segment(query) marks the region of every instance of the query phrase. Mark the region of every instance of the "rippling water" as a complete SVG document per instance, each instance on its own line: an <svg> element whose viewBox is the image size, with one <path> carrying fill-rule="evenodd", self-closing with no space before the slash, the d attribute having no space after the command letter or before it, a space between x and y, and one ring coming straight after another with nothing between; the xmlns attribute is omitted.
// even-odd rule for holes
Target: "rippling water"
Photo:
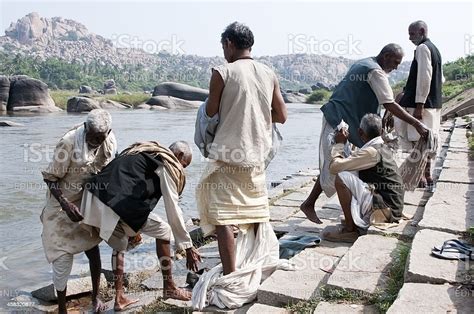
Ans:
<svg viewBox="0 0 474 314"><path fill-rule="evenodd" d="M51 281L51 270L45 258L41 243L41 225L39 216L43 207L45 190L40 171L47 166L49 156L61 135L74 125L84 121L85 115L59 113L29 117L2 117L2 119L24 124L24 127L0 128L1 147L0 154L0 231L1 238L0 253L0 286L0 305L21 290L28 291ZM281 149L267 170L267 183L280 179L299 170L318 165L318 144L322 114L318 107L304 104L291 104L288 108L289 116L287 122L279 127L284 139ZM134 142L144 140L156 140L167 145L176 140L181 139L193 143L194 126L196 111L151 111L135 110L112 112L114 130L120 150ZM204 163L197 148L193 144L194 162L186 169L187 183L181 202L186 219L197 216L194 201L194 189L199 179ZM87 260L82 253L75 260L74 272L82 271L87 265ZM110 251L105 244L101 248L104 265L110 258ZM163 213L161 201L155 210L158 214Z"/></svg>

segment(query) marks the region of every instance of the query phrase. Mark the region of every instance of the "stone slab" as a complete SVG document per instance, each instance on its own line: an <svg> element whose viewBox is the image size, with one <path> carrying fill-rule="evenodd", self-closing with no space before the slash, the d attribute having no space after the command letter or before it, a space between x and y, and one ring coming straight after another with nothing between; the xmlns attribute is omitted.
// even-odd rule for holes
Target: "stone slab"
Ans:
<svg viewBox="0 0 474 314"><path fill-rule="evenodd" d="M66 296L71 297L78 296L92 291L92 285L90 276L86 276L88 277L69 278L67 285L67 289ZM47 302L56 301L57 299L56 291L53 284L49 285L33 291L30 293L33 297ZM101 273L100 283L100 287L104 289L107 287L107 282L104 275Z"/></svg>
<svg viewBox="0 0 474 314"><path fill-rule="evenodd" d="M244 304L241 308L233 309L222 309L216 306L209 306L205 307L202 311L195 311L191 312L194 314L215 313L236 314L245 314L249 308L254 304L252 303L247 303L249 304Z"/></svg>
<svg viewBox="0 0 474 314"><path fill-rule="evenodd" d="M31 312L52 313L57 312L58 307L57 303L46 302L35 298L28 294L21 294L11 299L7 304L5 308L0 308L0 312L5 313L20 313Z"/></svg>
<svg viewBox="0 0 474 314"><path fill-rule="evenodd" d="M471 160L469 154L470 153L460 152L447 152L445 159L445 160L464 161L469 161Z"/></svg>
<svg viewBox="0 0 474 314"><path fill-rule="evenodd" d="M469 227L474 225L474 211L473 198L474 185L470 184L466 184L439 182L435 192L426 205L422 220L418 223L421 228L427 228L454 233L460 233L465 232Z"/></svg>
<svg viewBox="0 0 474 314"><path fill-rule="evenodd" d="M322 314L333 314L331 313L340 314L348 313L367 314L377 314L378 312L375 306L373 305L352 304L338 303L320 302L316 308L313 313Z"/></svg>
<svg viewBox="0 0 474 314"><path fill-rule="evenodd" d="M318 295L318 288L320 284L325 283L330 273L339 259L337 257L325 255L319 253L313 249L309 248L290 259L296 266L296 271L289 271L277 270L268 278L263 283L258 290L257 297L258 303L260 303L278 307L307 300Z"/></svg>
<svg viewBox="0 0 474 314"><path fill-rule="evenodd" d="M408 258L405 276L405 282L428 283L438 284L449 283L461 283L466 282L470 272L474 276L474 262L469 263L464 261L441 259L431 255L431 251L434 246L441 246L447 240L457 238L454 234L425 229L418 232L413 241L411 250Z"/></svg>
<svg viewBox="0 0 474 314"><path fill-rule="evenodd" d="M269 195L269 199L273 199L284 193L288 191L295 190L303 187L313 182L314 182L312 177L302 176L296 176L298 177L293 177L288 180L284 180L281 184L275 187L276 188L269 189L268 193Z"/></svg>
<svg viewBox="0 0 474 314"><path fill-rule="evenodd" d="M270 206L269 211L270 209L270 221L283 221L292 216L295 212L299 210L299 209L294 207L278 206Z"/></svg>
<svg viewBox="0 0 474 314"><path fill-rule="evenodd" d="M416 191L406 191L404 197L404 204L407 205L425 206L429 198L429 197L433 194L425 191L414 190Z"/></svg>
<svg viewBox="0 0 474 314"><path fill-rule="evenodd" d="M374 294L377 290L385 288L389 269L392 262L392 258L397 246L398 240L394 238L375 235L366 235L358 238L357 240L341 260L333 273L329 279L328 285L348 290L370 294Z"/></svg>
<svg viewBox="0 0 474 314"><path fill-rule="evenodd" d="M217 265L221 263L220 259L217 244L217 240L203 246L198 249L201 254L202 263L198 263L200 268L208 268L210 269ZM186 278L189 271L186 267L186 258L181 258L183 259L173 261L173 278L175 282L178 287L183 287L187 286L186 282ZM163 286L163 280L162 276L161 271L158 271L145 280L140 284L148 290L162 290Z"/></svg>
<svg viewBox="0 0 474 314"><path fill-rule="evenodd" d="M283 197L273 202L273 205L278 206L294 207L299 208L302 202L302 201L295 200L289 199L285 197Z"/></svg>
<svg viewBox="0 0 474 314"><path fill-rule="evenodd" d="M308 194L306 193L300 192L302 191L299 191L291 193L286 196L285 195L285 199L296 201L300 201L300 205L308 196Z"/></svg>
<svg viewBox="0 0 474 314"><path fill-rule="evenodd" d="M458 290L454 287L450 285L437 285L417 283L405 283L402 287L395 301L389 309L387 313L393 314L418 313L421 311L425 313L472 313L474 306L474 295L472 291L464 290Z"/></svg>
<svg viewBox="0 0 474 314"><path fill-rule="evenodd" d="M463 168L465 169L474 168L474 161L465 160L461 161L457 160L444 160L443 164L443 168Z"/></svg>
<svg viewBox="0 0 474 314"><path fill-rule="evenodd" d="M336 221L327 220L322 218L322 224L317 224L312 222L305 218L300 218L292 217L287 220L283 222L272 223L273 228L275 232L288 233L292 235L299 235L309 233L315 234L319 234L324 228L330 225L335 225Z"/></svg>
<svg viewBox="0 0 474 314"><path fill-rule="evenodd" d="M263 314L267 313L278 314L287 314L292 313L284 308L271 306L263 304L257 303L255 303L248 309L247 314Z"/></svg>
<svg viewBox="0 0 474 314"><path fill-rule="evenodd" d="M454 169L450 168L451 169L443 169L438 179L438 182L450 182L459 183L474 184L474 168L466 169L462 170L458 169Z"/></svg>

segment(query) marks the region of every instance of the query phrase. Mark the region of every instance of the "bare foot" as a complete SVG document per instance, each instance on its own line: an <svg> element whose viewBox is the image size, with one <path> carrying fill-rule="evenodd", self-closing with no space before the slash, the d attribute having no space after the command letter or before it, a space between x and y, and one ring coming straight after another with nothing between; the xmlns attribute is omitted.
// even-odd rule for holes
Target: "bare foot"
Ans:
<svg viewBox="0 0 474 314"><path fill-rule="evenodd" d="M114 310L117 311L121 311L125 309L126 307L139 301L139 299L130 299L126 297L126 296L122 294L121 296L117 295L114 306Z"/></svg>
<svg viewBox="0 0 474 314"><path fill-rule="evenodd" d="M192 294L192 292L188 290L180 288L165 288L163 292L163 299L167 299L170 298L178 300L187 301L191 300Z"/></svg>
<svg viewBox="0 0 474 314"><path fill-rule="evenodd" d="M306 200L301 204L300 209L306 216L309 220L317 224L321 224L323 223L318 217L314 208L314 203L312 204L308 204L310 203Z"/></svg>
<svg viewBox="0 0 474 314"><path fill-rule="evenodd" d="M101 300L97 298L98 299L92 300L92 303L93 313L98 313L105 312L107 309L107 305L101 301Z"/></svg>

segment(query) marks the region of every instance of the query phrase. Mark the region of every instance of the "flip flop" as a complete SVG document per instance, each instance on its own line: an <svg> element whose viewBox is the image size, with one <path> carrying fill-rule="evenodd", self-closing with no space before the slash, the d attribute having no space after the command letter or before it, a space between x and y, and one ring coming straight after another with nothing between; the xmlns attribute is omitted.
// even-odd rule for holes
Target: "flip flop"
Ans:
<svg viewBox="0 0 474 314"><path fill-rule="evenodd" d="M453 260L474 260L473 252L457 245L452 245L448 243L449 244L443 245L443 247L439 250L433 249L431 253L433 255L436 257L444 259Z"/></svg>
<svg viewBox="0 0 474 314"><path fill-rule="evenodd" d="M474 247L471 247L466 243L462 241L456 239L453 239L445 241L441 247L437 246L436 246L432 249L436 251L440 251L444 248L445 249L455 249L459 247L459 248L473 252L474 251Z"/></svg>

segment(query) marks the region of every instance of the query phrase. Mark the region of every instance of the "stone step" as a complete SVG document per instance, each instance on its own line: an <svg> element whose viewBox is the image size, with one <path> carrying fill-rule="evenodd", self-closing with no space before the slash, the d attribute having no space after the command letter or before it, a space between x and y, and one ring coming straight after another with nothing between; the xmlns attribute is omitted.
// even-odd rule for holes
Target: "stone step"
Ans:
<svg viewBox="0 0 474 314"><path fill-rule="evenodd" d="M293 214L300 209L298 209L294 207L278 206L270 206L269 211L270 209L270 221L284 221L293 215Z"/></svg>
<svg viewBox="0 0 474 314"><path fill-rule="evenodd" d="M208 268L210 269L217 265L221 263L218 251L217 242L218 241L214 241L201 247L198 250L201 254L202 263L198 263L200 268ZM172 272L175 283L178 287L183 287L187 286L186 282L186 278L189 271L186 267L186 258L181 258L183 259L173 261L173 268ZM158 271L153 274L147 279L140 284L145 288L149 290L161 290L163 287L163 279L161 271Z"/></svg>
<svg viewBox="0 0 474 314"><path fill-rule="evenodd" d="M396 238L387 237L375 235L366 235L360 237L343 257L330 277L327 284L331 288L339 288L364 294L373 294L378 290L382 290L386 287L387 275L392 261L393 255L397 247L398 241Z"/></svg>
<svg viewBox="0 0 474 314"><path fill-rule="evenodd" d="M140 292L130 293L126 294L126 296L131 299L138 299L138 302L130 305L119 313L136 313L141 311L144 307L152 304L160 298L162 294L155 291L144 291ZM114 309L114 299L106 303L107 307L107 311L104 313L108 314L117 313Z"/></svg>
<svg viewBox="0 0 474 314"><path fill-rule="evenodd" d="M296 266L296 271L289 271L277 270L268 278L263 283L258 290L257 297L258 303L279 307L297 303L301 301L305 301L318 295L318 290L319 286L327 281L330 273L339 259L338 257L326 255L319 253L313 248L308 248L290 259Z"/></svg>
<svg viewBox="0 0 474 314"><path fill-rule="evenodd" d="M413 238L418 230L417 224L421 220L424 210L424 206L418 206L404 204L403 213L409 217L413 218L409 219L404 218L400 220L398 224L386 229L382 229L375 226L370 226L368 230L368 234L383 235L394 235L401 239L409 240Z"/></svg>
<svg viewBox="0 0 474 314"><path fill-rule="evenodd" d="M443 285L438 285L418 283L405 283L400 290L397 298L389 309L387 313L393 314L418 313L422 312L427 313L472 313L474 306L474 295L473 291L462 289L458 289L455 287L447 284Z"/></svg>
<svg viewBox="0 0 474 314"><path fill-rule="evenodd" d="M437 184L436 192L430 199L425 207L423 218L418 225L422 228L426 228L455 233L464 233L469 227L474 225L474 212L473 208L474 184L450 183L445 183L441 182ZM451 171L453 170L445 169L443 171Z"/></svg>
<svg viewBox="0 0 474 314"><path fill-rule="evenodd" d="M335 313L336 314L355 313L359 314L377 314L378 312L374 305L369 305L338 303L320 302L317 306L313 313L323 314L324 313L331 314Z"/></svg>
<svg viewBox="0 0 474 314"><path fill-rule="evenodd" d="M279 314L287 314L292 313L284 308L276 307L258 303L255 303L250 307L246 313L249 314L262 314L266 313Z"/></svg>
<svg viewBox="0 0 474 314"><path fill-rule="evenodd" d="M86 276L88 277L69 278L67 285L66 296L70 298L82 295L86 293L90 293L92 291L92 287L91 276ZM56 301L57 299L56 291L53 284L49 285L33 291L30 293L33 297L47 302ZM107 286L107 282L104 275L101 273L100 284L100 288L104 290Z"/></svg>
<svg viewBox="0 0 474 314"><path fill-rule="evenodd" d="M405 282L428 283L442 284L445 283L462 283L468 281L467 279L474 275L474 263L462 261L441 259L431 255L431 251L434 246L441 246L446 240L459 238L453 234L437 231L425 229L418 232L415 236L408 259L405 275Z"/></svg>

